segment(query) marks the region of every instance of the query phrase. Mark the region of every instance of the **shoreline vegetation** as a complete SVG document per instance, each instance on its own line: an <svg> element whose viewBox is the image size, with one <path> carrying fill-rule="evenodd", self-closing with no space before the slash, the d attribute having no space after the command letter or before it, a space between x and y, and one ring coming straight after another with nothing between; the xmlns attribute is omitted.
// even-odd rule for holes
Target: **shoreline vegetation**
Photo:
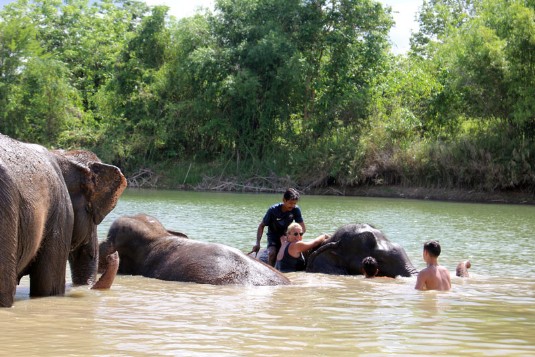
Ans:
<svg viewBox="0 0 535 357"><path fill-rule="evenodd" d="M0 133L21 141L40 144L50 149L91 150L103 161L119 167L134 187L245 192L278 192L292 186L306 194L377 196L476 202L534 203L535 185L535 2L522 0L424 0L417 14L419 30L411 36L411 49L405 54L393 54L388 34L394 25L391 8L373 0L322 1L214 0L214 11L207 10L179 20L169 15L167 6L150 6L143 1L81 1L16 0L0 9Z"/></svg>
<svg viewBox="0 0 535 357"><path fill-rule="evenodd" d="M293 181L288 177L255 177L245 180L235 178L213 177L205 176L198 184L173 184L166 178L148 169L143 169L128 178L128 187L134 189L164 189L190 191L238 192L257 193L282 193L289 187L294 187L304 194L313 195L342 196L392 198L426 200L454 202L535 205L535 192L524 190L484 191L469 189L437 188L396 185L365 185L351 186L329 185L318 187L303 186Z"/></svg>

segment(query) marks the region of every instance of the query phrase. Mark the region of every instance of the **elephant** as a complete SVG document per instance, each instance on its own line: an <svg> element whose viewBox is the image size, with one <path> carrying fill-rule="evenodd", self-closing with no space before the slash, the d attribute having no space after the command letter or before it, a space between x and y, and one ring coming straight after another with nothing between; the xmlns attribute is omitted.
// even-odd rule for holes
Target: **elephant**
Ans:
<svg viewBox="0 0 535 357"><path fill-rule="evenodd" d="M247 256L238 249L222 244L197 241L189 238L183 233L168 230L154 217L142 213L132 216L122 216L116 219L110 227L106 240L100 243L99 254L102 258L116 249L121 257L118 274L136 275L170 281L190 282L217 285L284 285L290 283L289 279L270 266Z"/></svg>
<svg viewBox="0 0 535 357"><path fill-rule="evenodd" d="M418 273L402 247L388 240L381 231L368 224L349 224L339 228L317 248L304 253L305 261L305 271L312 273L321 273L337 275L363 275L362 260L368 256L374 257L378 264L379 270L376 276L394 277L398 276L409 277ZM261 249L256 258L267 263L267 250ZM254 257L251 252L249 256Z"/></svg>
<svg viewBox="0 0 535 357"><path fill-rule="evenodd" d="M393 243L379 230L368 224L348 224L336 230L332 236L319 247L308 255L306 262L306 272L345 275L362 275L362 260L368 256L374 257L378 264L379 270L377 276L382 276L395 278L396 276L409 277L418 273L404 250L400 245Z"/></svg>
<svg viewBox="0 0 535 357"><path fill-rule="evenodd" d="M102 163L94 153L87 151L48 150L40 145L20 142L0 133L0 248L0 307L9 307L13 305L16 287L22 277L29 274L30 282L29 294L33 297L60 295L65 293L66 263L70 263L72 282L76 285L90 284L95 280L98 263L98 240L96 227L115 206L127 183L119 168Z"/></svg>

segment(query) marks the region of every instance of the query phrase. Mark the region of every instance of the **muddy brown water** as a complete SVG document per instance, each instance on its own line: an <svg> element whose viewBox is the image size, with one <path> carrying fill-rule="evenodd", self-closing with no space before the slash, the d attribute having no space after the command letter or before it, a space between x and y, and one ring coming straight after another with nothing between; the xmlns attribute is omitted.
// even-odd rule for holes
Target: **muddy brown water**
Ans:
<svg viewBox="0 0 535 357"><path fill-rule="evenodd" d="M440 239L443 251L439 261L452 272L452 292L420 292L414 290L415 278L365 279L360 276L335 276L301 273L288 274L294 285L277 287L217 286L176 282L167 282L135 276L118 276L110 291L96 291L81 287L69 287L65 297L30 299L28 295L28 281L25 277L18 288L14 308L0 309L0 355L79 356L140 356L144 355L209 356L263 355L268 356L338 356L433 355L526 356L535 355L535 268L532 262L535 248L535 206L450 203L407 200L303 195L300 203L308 230L305 239L310 239L324 232L331 232L342 224L354 222L373 223L393 241L402 245L417 268L423 268L421 249L423 242L429 239ZM254 243L257 225L268 206L280 200L280 195L127 190L115 209L98 228L102 240L113 219L121 215L142 212L153 214L169 228L187 233L193 239L224 243L248 252ZM454 276L456 263L463 259L472 259L471 278L463 279Z"/></svg>

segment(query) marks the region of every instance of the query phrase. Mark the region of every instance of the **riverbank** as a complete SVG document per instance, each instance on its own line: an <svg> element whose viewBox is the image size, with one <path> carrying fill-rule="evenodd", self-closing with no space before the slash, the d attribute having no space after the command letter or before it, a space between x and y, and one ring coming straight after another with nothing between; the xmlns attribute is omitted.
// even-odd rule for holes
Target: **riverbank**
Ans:
<svg viewBox="0 0 535 357"><path fill-rule="evenodd" d="M520 204L535 205L535 192L516 190L486 192L486 191L439 188L409 187L398 185L375 185L341 186L336 185L318 186L314 185L302 186L290 178L274 176L268 177L253 177L247 180L239 180L235 178L205 177L198 184L192 185L171 183L168 178L159 180L163 177L149 170L142 170L128 178L129 187L138 188L165 189L191 191L249 192L264 193L283 193L287 187L294 187L304 194L323 195L397 198L427 200L462 202L487 203Z"/></svg>
<svg viewBox="0 0 535 357"><path fill-rule="evenodd" d="M360 186L358 187L332 187L313 189L307 192L311 194L326 195L360 196L367 197L400 198L411 199L430 200L460 202L487 203L520 204L535 205L535 195L533 192L511 191L505 191L486 192L467 190L433 188L390 186Z"/></svg>

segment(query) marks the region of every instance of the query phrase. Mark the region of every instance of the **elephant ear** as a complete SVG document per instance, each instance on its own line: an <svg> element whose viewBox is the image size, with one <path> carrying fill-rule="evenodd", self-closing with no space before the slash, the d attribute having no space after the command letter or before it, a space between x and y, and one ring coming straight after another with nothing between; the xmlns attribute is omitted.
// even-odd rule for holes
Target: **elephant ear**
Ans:
<svg viewBox="0 0 535 357"><path fill-rule="evenodd" d="M70 195L75 212L82 212L83 209L89 214L93 222L98 225L104 218L115 206L120 196L128 184L120 169L115 166L102 163L98 157L93 153L89 151L79 150L70 151L58 150L54 150L50 152L54 155L61 170Z"/></svg>
<svg viewBox="0 0 535 357"><path fill-rule="evenodd" d="M87 198L89 210L92 214L93 221L96 225L100 224L107 214L111 212L116 205L120 196L127 186L126 180L118 167L98 162L93 162L88 164L88 169L86 172L86 178L84 186L85 194Z"/></svg>

